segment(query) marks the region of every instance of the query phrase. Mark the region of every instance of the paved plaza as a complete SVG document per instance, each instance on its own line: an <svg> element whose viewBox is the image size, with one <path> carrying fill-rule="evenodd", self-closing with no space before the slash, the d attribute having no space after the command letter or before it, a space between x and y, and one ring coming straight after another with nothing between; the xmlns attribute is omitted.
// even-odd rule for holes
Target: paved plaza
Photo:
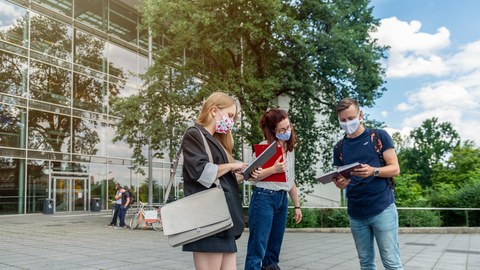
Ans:
<svg viewBox="0 0 480 270"><path fill-rule="evenodd" d="M88 212L79 214L63 214L47 215L39 214L12 216L0 216L0 269L151 269L194 269L191 253L182 252L180 248L173 248L168 245L162 232L147 230L116 229L105 227L110 218L107 212L92 213ZM462 233L461 228L447 233L440 231L433 233L400 233L400 251L406 269L418 270L427 269L450 270L464 269L473 270L480 269L480 236L479 232ZM286 232L280 262L281 270L296 269L309 269L314 270L327 269L350 270L359 268L356 252L351 234L347 232L337 232L298 230ZM237 255L238 270L243 269L248 231L237 242L239 251ZM379 259L377 254L378 269L384 269Z"/></svg>

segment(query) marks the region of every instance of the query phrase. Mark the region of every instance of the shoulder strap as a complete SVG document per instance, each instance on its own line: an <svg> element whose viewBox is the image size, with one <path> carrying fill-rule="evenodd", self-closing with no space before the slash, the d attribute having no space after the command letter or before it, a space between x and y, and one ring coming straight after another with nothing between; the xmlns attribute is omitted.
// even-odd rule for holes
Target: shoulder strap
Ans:
<svg viewBox="0 0 480 270"><path fill-rule="evenodd" d="M378 129L371 129L370 131L371 135L370 133L371 140L382 165L382 166L386 164L385 163L382 152L381 151L383 147L381 140L377 134L378 134Z"/></svg>
<svg viewBox="0 0 480 270"><path fill-rule="evenodd" d="M342 139L337 142L334 148L334 151L337 155L339 159L342 163L343 165L343 156L342 154L343 144L346 137L346 135L344 135Z"/></svg>
<svg viewBox="0 0 480 270"><path fill-rule="evenodd" d="M172 188L176 173L181 153L182 153L183 140L182 138L182 142L179 148L174 157L172 166L170 170L170 177L165 194L164 200L163 201L163 205L165 205L167 201ZM184 133L182 137L183 139L190 128L194 128L198 130L201 135L203 142L205 148L210 162L213 163L213 160L211 150L207 142L205 137L199 128L195 126L188 128ZM218 179L214 182L218 185Z"/></svg>
<svg viewBox="0 0 480 270"><path fill-rule="evenodd" d="M372 128L370 137L374 147L382 166L385 166L385 161L383 157L383 153L381 151L383 147L383 146L382 142L380 138L377 134L378 134L378 129L373 129ZM394 190L396 185L395 179L392 177L388 178L386 180L391 189Z"/></svg>

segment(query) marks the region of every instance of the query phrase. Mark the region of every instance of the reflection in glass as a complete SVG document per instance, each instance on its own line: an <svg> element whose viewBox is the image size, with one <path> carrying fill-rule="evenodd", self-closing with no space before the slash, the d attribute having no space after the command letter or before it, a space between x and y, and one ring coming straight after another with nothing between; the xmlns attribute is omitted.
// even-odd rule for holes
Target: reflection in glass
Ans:
<svg viewBox="0 0 480 270"><path fill-rule="evenodd" d="M73 131L73 153L80 154L89 155L106 156L107 138L107 125L104 123L92 120L83 119L77 118L73 118L73 126L76 127Z"/></svg>
<svg viewBox="0 0 480 270"><path fill-rule="evenodd" d="M47 8L57 12L65 15L70 16L72 15L72 0L31 0ZM81 1L85 1L83 0L78 0Z"/></svg>
<svg viewBox="0 0 480 270"><path fill-rule="evenodd" d="M75 55L75 63L80 65L94 69L106 73L106 67L105 46L106 42L90 34L87 34L79 30L75 30L75 47L74 51Z"/></svg>
<svg viewBox="0 0 480 270"><path fill-rule="evenodd" d="M90 185L91 191L90 189L91 198L100 198L103 209L107 209L111 207L111 202L114 198L113 197L115 194L115 186L114 181L110 179L110 174L107 170L107 165L96 164L92 163L90 166Z"/></svg>
<svg viewBox="0 0 480 270"><path fill-rule="evenodd" d="M109 74L121 78L125 78L130 81L137 82L138 80L138 73L137 64L138 58L136 53L121 47L112 43L109 43L108 50L108 58L112 66L109 69Z"/></svg>
<svg viewBox="0 0 480 270"><path fill-rule="evenodd" d="M78 0L74 2L75 19L78 21L88 25L94 28L102 31L106 31L107 27L107 22L106 24L107 16L107 0Z"/></svg>
<svg viewBox="0 0 480 270"><path fill-rule="evenodd" d="M128 97L138 93L138 85L134 83L124 81L123 84L119 85L117 85L118 93L117 97Z"/></svg>
<svg viewBox="0 0 480 270"><path fill-rule="evenodd" d="M70 143L70 131L71 117L69 116L34 110L29 110L28 142L28 148L33 150L52 151L64 153L69 153Z"/></svg>
<svg viewBox="0 0 480 270"><path fill-rule="evenodd" d="M27 164L27 213L35 213L43 211L43 207L44 201L48 196L48 179L49 177L48 172L49 166L48 161L40 160L29 160Z"/></svg>
<svg viewBox="0 0 480 270"><path fill-rule="evenodd" d="M0 0L0 6L2 11L9 11L7 12L2 12L0 19L0 40L8 41L19 46L28 47L28 17L27 13L25 9L4 0Z"/></svg>
<svg viewBox="0 0 480 270"><path fill-rule="evenodd" d="M23 188L24 165L24 160L0 157L0 191L0 214L17 214L23 212L23 208L21 202L23 192Z"/></svg>
<svg viewBox="0 0 480 270"><path fill-rule="evenodd" d="M46 102L63 105L70 105L71 83L72 76L70 71L58 67L32 60L30 68L30 92L31 98Z"/></svg>
<svg viewBox="0 0 480 270"><path fill-rule="evenodd" d="M136 45L137 35L137 16L136 12L127 8L120 4L116 1L111 1L110 4L109 30L109 32L121 39L128 42L132 43Z"/></svg>
<svg viewBox="0 0 480 270"><path fill-rule="evenodd" d="M86 195L87 183L87 179L81 179L73 178L72 181L72 190L73 210L76 211L85 211L86 209L86 201L87 197Z"/></svg>
<svg viewBox="0 0 480 270"><path fill-rule="evenodd" d="M46 55L52 56L61 59L71 61L72 51L71 53L73 36L72 28L63 23L57 21L48 17L33 13L31 15L31 33L30 35L31 49Z"/></svg>
<svg viewBox="0 0 480 270"><path fill-rule="evenodd" d="M0 103L0 146L20 148L25 148L25 142L26 112L24 108L18 107L13 105L5 104Z"/></svg>
<svg viewBox="0 0 480 270"><path fill-rule="evenodd" d="M108 151L107 153L109 157L111 157L130 158L133 154L133 149L130 148L127 143L126 143L122 141L113 142L113 138L115 137L116 131L115 126L113 125L109 125L108 128Z"/></svg>
<svg viewBox="0 0 480 270"><path fill-rule="evenodd" d="M12 95L21 96L26 97L26 77L28 73L27 64L27 59L10 53L5 52L0 50L0 92Z"/></svg>
<svg viewBox="0 0 480 270"><path fill-rule="evenodd" d="M95 112L106 113L106 109L107 91L107 86L106 82L102 79L81 75L77 73L74 73L73 88L73 106L77 108Z"/></svg>
<svg viewBox="0 0 480 270"><path fill-rule="evenodd" d="M54 188L53 186L55 205L55 211L67 211L68 209L68 184L69 184L67 179L54 179L53 182Z"/></svg>

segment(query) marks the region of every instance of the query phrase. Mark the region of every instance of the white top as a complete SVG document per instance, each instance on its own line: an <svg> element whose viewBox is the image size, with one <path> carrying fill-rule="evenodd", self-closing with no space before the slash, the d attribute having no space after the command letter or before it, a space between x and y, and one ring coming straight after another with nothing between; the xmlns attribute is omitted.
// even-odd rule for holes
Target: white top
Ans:
<svg viewBox="0 0 480 270"><path fill-rule="evenodd" d="M119 206L122 202L122 200L121 195L120 198L116 200L115 204L119 204ZM116 194L116 196L120 195L122 193L119 191L117 191Z"/></svg>
<svg viewBox="0 0 480 270"><path fill-rule="evenodd" d="M286 170L286 182L279 182L261 181L255 182L255 186L261 188L263 188L276 191L283 190L289 192L293 186L295 179L295 158L294 151L290 151L292 152L287 152L285 162L286 162L285 166Z"/></svg>

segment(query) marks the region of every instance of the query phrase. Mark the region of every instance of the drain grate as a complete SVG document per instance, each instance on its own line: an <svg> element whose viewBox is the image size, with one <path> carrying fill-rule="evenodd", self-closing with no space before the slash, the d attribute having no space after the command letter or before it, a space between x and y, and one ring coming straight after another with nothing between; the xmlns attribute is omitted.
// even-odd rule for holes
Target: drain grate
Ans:
<svg viewBox="0 0 480 270"><path fill-rule="evenodd" d="M436 246L436 244L428 243L424 243L412 242L408 242L404 244L408 245L423 246Z"/></svg>
<svg viewBox="0 0 480 270"><path fill-rule="evenodd" d="M448 249L443 250L446 252L456 253L467 254L471 254L480 255L480 251L474 251L462 250Z"/></svg>

